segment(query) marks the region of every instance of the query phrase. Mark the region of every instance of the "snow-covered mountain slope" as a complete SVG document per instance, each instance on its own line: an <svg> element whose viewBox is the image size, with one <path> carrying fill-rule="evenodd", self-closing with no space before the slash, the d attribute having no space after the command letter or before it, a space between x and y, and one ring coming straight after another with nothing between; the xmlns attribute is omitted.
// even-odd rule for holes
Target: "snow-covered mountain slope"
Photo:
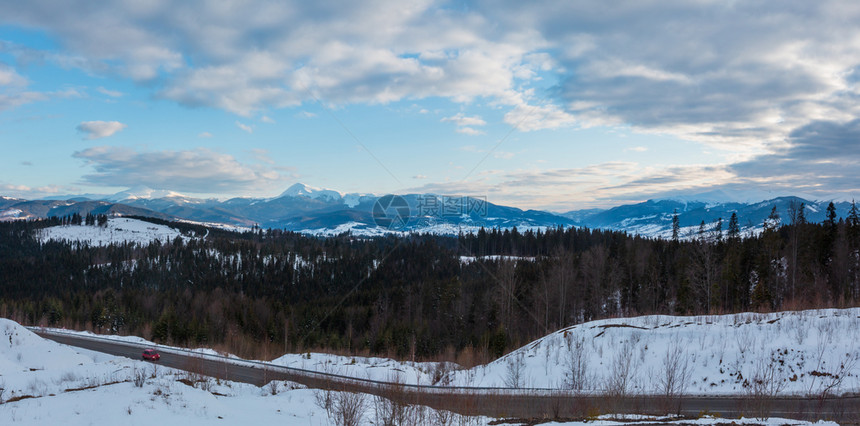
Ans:
<svg viewBox="0 0 860 426"><path fill-rule="evenodd" d="M144 245L157 240L164 242L180 237L181 233L177 230L169 227L131 218L114 217L108 219L107 226L69 225L49 227L41 230L39 237L43 242L48 240L82 242L90 245L101 246L129 242Z"/></svg>
<svg viewBox="0 0 860 426"><path fill-rule="evenodd" d="M524 387L586 390L591 392L620 391L614 388L623 384L625 394L664 394L667 375L674 371L680 379L676 393L703 395L743 395L763 391L787 395L805 395L840 394L860 391L860 308L758 314L752 313L687 317L652 316L594 321L562 329L527 345L487 365L452 373L450 382L460 385L499 387Z"/></svg>
<svg viewBox="0 0 860 426"><path fill-rule="evenodd" d="M840 377L842 383L827 390L832 394L857 391L857 360L860 356L857 345L859 309L690 317L652 316L590 322L554 332L489 365L445 374L453 365L400 362L382 358L346 357L313 353L285 355L272 363L356 377L404 383L510 387L513 371L518 371L523 385L568 388L570 366L579 364L586 392L592 382L598 391L611 382L607 377L626 365L628 393L648 393L647 385L658 381L668 365L683 376L689 370L689 388L675 391L690 394L745 394L746 390L729 390L730 386L743 388L738 372L749 382L770 378L782 383L780 393L819 394ZM262 387L196 376L148 363L76 349L43 340L12 321L0 319L0 387L6 387L0 402L0 418L22 425L61 424L242 424L333 425L328 412L319 406L320 393L288 382L273 382ZM558 426L617 425L637 423L616 419L625 418L649 424L726 424L724 419L706 417L695 420L658 420L651 416L600 416L598 421L544 423ZM374 415L379 400L366 395L361 426L380 424ZM733 419L732 424L800 425L810 423L783 419ZM455 416L454 425L488 425L492 418ZM723 369L735 384L710 385L725 374L719 372ZM110 336L115 339L150 344L142 338ZM435 418L433 410L425 410L426 418ZM584 357L571 356L571 348ZM667 352L678 357L664 357Z"/></svg>

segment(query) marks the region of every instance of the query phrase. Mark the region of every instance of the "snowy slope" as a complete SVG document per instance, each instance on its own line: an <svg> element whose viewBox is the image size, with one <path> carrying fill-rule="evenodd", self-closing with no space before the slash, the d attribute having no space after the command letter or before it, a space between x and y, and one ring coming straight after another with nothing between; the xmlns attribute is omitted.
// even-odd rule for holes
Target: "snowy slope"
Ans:
<svg viewBox="0 0 860 426"><path fill-rule="evenodd" d="M802 395L840 394L860 391L860 312L860 308L840 310L833 309L765 314L742 314L692 317L652 316L594 321L563 329L533 342L487 365L453 373L451 383L467 386L555 388L602 392L616 384L620 372L627 371L625 393L662 394L661 382L667 375L667 354L677 351L675 371L688 371L688 378L679 393L709 395L726 394L743 395L753 392L756 379L763 379L768 390L781 394Z"/></svg>
<svg viewBox="0 0 860 426"><path fill-rule="evenodd" d="M66 425L112 424L205 425L209 424L240 425L252 424L323 425L337 424L319 404L321 393L289 382L273 382L262 387L202 377L149 363L69 347L42 339L12 321L0 319L0 389L0 417L2 424L25 425L61 424ZM522 349L524 358L530 360L546 353L563 355L557 341L577 334L577 330L599 330L591 338L612 337L606 341L633 336L633 332L620 324L649 327L653 330L674 330L703 331L705 326L718 329L729 326L740 329L749 326L747 335L754 340L770 336L781 342L776 324L791 320L817 329L820 335L852 337L844 334L851 327L855 328L858 309L841 311L816 311L801 314L748 315L703 318L649 317L588 323L552 334ZM381 358L357 358L312 354L310 359L300 355L286 355L274 363L351 374L367 369L378 371L357 376L375 378L403 378L403 382L426 383L425 371L430 364L399 363ZM654 424L654 417L622 415L601 417L587 422L545 423L558 426L613 425L632 424L619 418ZM381 424L375 415L379 400L366 395L361 426ZM486 426L492 418L454 416L448 424ZM782 419L758 420L733 420L733 424L806 424L810 423ZM436 424L437 412L422 408L420 424ZM696 420L683 420L684 424L725 424L725 420L706 417ZM660 338L639 337L640 344L648 341L655 351L659 351ZM139 343L147 342L139 337L112 337ZM708 350L691 347L691 353L708 354ZM479 375L481 368L458 373ZM817 341L812 330L803 340ZM604 356L611 357L612 348L607 345ZM494 363L484 368L488 372L495 369ZM530 369L539 360L527 361ZM753 349L758 343L743 342ZM683 422L660 420L668 424ZM818 422L821 426L835 423Z"/></svg>
<svg viewBox="0 0 860 426"><path fill-rule="evenodd" d="M40 231L40 238L44 243L50 240L86 242L90 245L105 246L115 243L130 242L145 245L157 240L164 242L174 239L182 235L179 231L169 227L135 219L125 218L108 218L107 227L79 225L70 225L50 227Z"/></svg>
<svg viewBox="0 0 860 426"><path fill-rule="evenodd" d="M105 424L144 425L239 425L262 424L297 425L328 425L336 423L319 404L320 392L289 382L272 382L262 387L203 377L146 362L107 355L61 345L41 338L12 321L0 317L0 425L82 425ZM373 397L365 396L361 426L376 424ZM488 423L489 419L477 417L464 418L456 424L481 426ZM121 339L141 343L146 341L135 336ZM426 409L421 412L428 418L436 415L435 411ZM340 393L334 392L333 397L336 402Z"/></svg>

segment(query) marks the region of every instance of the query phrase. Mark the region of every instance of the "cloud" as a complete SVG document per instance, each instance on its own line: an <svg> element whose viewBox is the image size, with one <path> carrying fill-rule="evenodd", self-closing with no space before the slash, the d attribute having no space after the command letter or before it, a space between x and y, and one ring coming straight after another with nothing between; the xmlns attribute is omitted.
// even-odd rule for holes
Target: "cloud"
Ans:
<svg viewBox="0 0 860 426"><path fill-rule="evenodd" d="M429 0L334 3L249 1L212 4L202 0L134 2L105 0L96 9L83 0L33 0L25 2L0 2L1 22L44 31L60 42L61 51L43 55L47 60L100 75L125 77L152 89L156 96L185 105L217 108L250 118L272 108L297 107L318 102L324 105L373 104L441 98L467 107L478 103L500 109L505 123L523 132L570 127L623 126L635 132L667 135L717 146L746 161L765 152L780 156L793 130L826 120L845 124L860 117L860 25L860 7L844 0L768 0L756 2L676 1L645 0L611 5L599 0L560 2L555 0L472 2L466 8ZM49 94L26 91L25 79L0 64L0 110L50 98ZM453 122L460 133L479 134L481 125ZM828 163L803 164L826 177ZM753 174L739 164L730 173ZM40 56L19 49L16 58Z"/></svg>
<svg viewBox="0 0 860 426"><path fill-rule="evenodd" d="M52 185L37 187L33 187L26 185L19 185L0 182L0 195L16 198L29 199L38 199L45 196L61 194L62 193L70 193L78 190L78 188L68 186Z"/></svg>
<svg viewBox="0 0 860 426"><path fill-rule="evenodd" d="M458 133L474 136L477 135L482 135L486 132L479 130L470 127L457 127L455 131Z"/></svg>
<svg viewBox="0 0 860 426"><path fill-rule="evenodd" d="M38 92L26 90L29 85L29 80L21 75L14 69L6 64L0 63L0 111L13 109L26 104L47 100L52 98L69 97L78 95L76 91L46 92Z"/></svg>
<svg viewBox="0 0 860 426"><path fill-rule="evenodd" d="M307 111L302 111L298 113L297 112L296 117L304 119L309 119L318 117L317 116L317 114Z"/></svg>
<svg viewBox="0 0 860 426"><path fill-rule="evenodd" d="M287 177L284 169L268 165L244 164L231 155L215 152L205 148L179 151L158 151L140 152L126 148L101 146L75 152L72 157L80 159L93 168L95 172L83 176L83 181L88 184L108 186L127 186L144 185L154 189L167 189L197 193L233 193L247 191L258 191L280 185Z"/></svg>
<svg viewBox="0 0 860 426"><path fill-rule="evenodd" d="M450 122L456 124L456 132L459 133L469 135L482 135L486 133L473 127L478 126L484 126L488 123L479 116L467 116L461 112L453 116L442 118L440 122Z"/></svg>
<svg viewBox="0 0 860 426"><path fill-rule="evenodd" d="M746 184L780 190L794 190L827 197L835 194L854 195L860 193L860 147L860 118L846 122L830 121L815 121L790 132L786 146L773 151L730 166L730 170L737 175L740 180Z"/></svg>
<svg viewBox="0 0 860 426"><path fill-rule="evenodd" d="M110 97L117 98L124 96L124 93L119 91L110 90L103 87L98 87L96 90L100 93Z"/></svg>
<svg viewBox="0 0 860 426"><path fill-rule="evenodd" d="M460 102L500 96L518 84L539 79L538 72L547 70L548 60L538 50L548 47L533 29L500 28L479 9L461 9L426 0L405 4L395 0L382 0L376 3L324 4L254 0L241 4L227 3L216 5L200 0L133 3L116 0L107 0L95 9L82 0L72 0L58 5L48 0L35 0L18 5L0 4L2 21L43 30L62 42L62 52L49 54L52 61L100 75L120 75L155 88L158 96L186 105L218 108L248 117L261 110L294 106L319 100L326 104L385 103L406 99L447 98Z"/></svg>
<svg viewBox="0 0 860 426"><path fill-rule="evenodd" d="M126 124L116 121L89 121L80 123L76 128L79 132L86 134L86 139L91 140L107 137L111 136L127 127Z"/></svg>
<svg viewBox="0 0 860 426"><path fill-rule="evenodd" d="M235 123L237 127L246 132L250 134L254 133L253 132L253 128L250 126L245 124L238 121L235 122Z"/></svg>
<svg viewBox="0 0 860 426"><path fill-rule="evenodd" d="M274 124L275 122L276 121L267 116L262 116L260 119L261 122L269 124Z"/></svg>
<svg viewBox="0 0 860 426"><path fill-rule="evenodd" d="M205 131L198 134L199 139L200 138L210 138L214 136L209 132L205 132Z"/></svg>
<svg viewBox="0 0 860 426"><path fill-rule="evenodd" d="M450 117L446 117L441 119L442 122L452 122L459 126L483 126L487 123L479 116L475 116L469 117L462 113L459 113L455 115Z"/></svg>

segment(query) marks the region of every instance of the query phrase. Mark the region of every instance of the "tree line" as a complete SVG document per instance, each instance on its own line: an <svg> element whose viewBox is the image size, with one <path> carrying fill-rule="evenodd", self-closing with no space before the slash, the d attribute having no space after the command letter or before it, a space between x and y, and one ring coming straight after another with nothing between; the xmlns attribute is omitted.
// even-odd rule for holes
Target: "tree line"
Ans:
<svg viewBox="0 0 860 426"><path fill-rule="evenodd" d="M141 336L160 343L221 348L240 355L264 358L292 351L322 350L421 359L446 359L468 364L486 362L551 331L576 323L607 317L647 314L699 314L853 306L860 300L860 220L853 204L846 218L838 218L832 210L823 223L807 223L801 206L793 206L786 212L773 211L760 233L741 235L734 217L723 232L722 220L700 226L697 232L669 240L646 238L615 231L580 228L560 228L521 232L516 229L486 229L457 236L413 235L367 238L346 234L329 238L318 238L284 231L255 229L243 234L160 220L181 230L184 236L143 245L127 243L98 247L79 242L40 241L39 230L50 225L99 226L101 217L81 221L64 218L0 223L0 315L20 322Z"/></svg>

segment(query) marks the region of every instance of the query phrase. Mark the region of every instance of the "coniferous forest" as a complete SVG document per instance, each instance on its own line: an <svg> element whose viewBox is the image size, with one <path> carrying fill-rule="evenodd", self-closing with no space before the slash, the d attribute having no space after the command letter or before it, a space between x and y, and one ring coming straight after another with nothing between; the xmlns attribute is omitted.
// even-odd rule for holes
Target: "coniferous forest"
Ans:
<svg viewBox="0 0 860 426"><path fill-rule="evenodd" d="M142 246L129 243L97 248L75 242L39 242L38 229L54 225L104 226L107 217L74 217L0 223L0 315L27 324L63 327L106 333L139 335L160 343L212 347L248 357L269 358L286 352L325 351L389 356L404 359L447 359L467 365L489 361L533 339L565 326L599 318L648 314L698 314L856 306L860 300L860 226L856 206L842 219L831 209L824 223L807 223L802 208L772 213L761 233L741 233L737 218L699 226L698 232L669 240L649 239L613 231L561 228L539 232L491 229L456 237L417 235L368 238L346 235L324 239L271 229L235 233L184 223L168 223L183 232L183 237Z"/></svg>

